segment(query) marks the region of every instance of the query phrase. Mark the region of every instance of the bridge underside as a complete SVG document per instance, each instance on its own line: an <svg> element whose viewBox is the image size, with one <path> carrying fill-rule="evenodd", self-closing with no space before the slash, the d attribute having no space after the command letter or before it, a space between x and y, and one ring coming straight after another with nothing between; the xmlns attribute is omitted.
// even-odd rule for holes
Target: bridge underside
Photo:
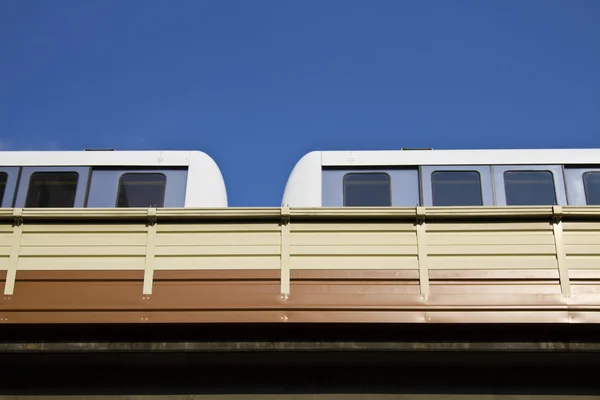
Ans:
<svg viewBox="0 0 600 400"><path fill-rule="evenodd" d="M266 399L364 399L445 398L490 399L505 395L513 398L570 398L578 394L583 399L600 397L600 383L595 376L600 363L600 327L593 325L367 325L339 324L313 325L239 325L170 326L136 325L126 326L50 325L6 326L0 333L0 394L4 396L44 395L115 396L169 395L168 399L236 399L251 395Z"/></svg>

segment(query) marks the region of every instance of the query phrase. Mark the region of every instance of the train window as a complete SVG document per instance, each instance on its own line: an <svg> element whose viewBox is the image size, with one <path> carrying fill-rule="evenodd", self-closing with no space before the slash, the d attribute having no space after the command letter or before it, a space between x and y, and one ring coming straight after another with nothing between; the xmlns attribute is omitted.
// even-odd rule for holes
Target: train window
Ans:
<svg viewBox="0 0 600 400"><path fill-rule="evenodd" d="M587 172L583 174L583 180L586 199L586 205L600 205L600 172Z"/></svg>
<svg viewBox="0 0 600 400"><path fill-rule="evenodd" d="M385 173L350 173L344 176L344 206L390 206L391 202L390 177Z"/></svg>
<svg viewBox="0 0 600 400"><path fill-rule="evenodd" d="M6 189L8 178L8 174L4 172L0 172L0 206L2 205L3 201L4 194Z"/></svg>
<svg viewBox="0 0 600 400"><path fill-rule="evenodd" d="M479 206L483 205L483 200L480 174L476 171L436 171L432 173L431 184L432 184L433 206Z"/></svg>
<svg viewBox="0 0 600 400"><path fill-rule="evenodd" d="M77 172L36 172L31 175L26 199L25 203L25 207L31 207L50 208L55 207L59 208L64 207L73 207L75 200L79 175Z"/></svg>
<svg viewBox="0 0 600 400"><path fill-rule="evenodd" d="M117 197L117 207L163 207L164 203L166 182L166 176L161 173L124 173L120 179Z"/></svg>
<svg viewBox="0 0 600 400"><path fill-rule="evenodd" d="M556 194L552 171L508 171L504 173L504 182L506 197L506 205L553 205L557 204Z"/></svg>

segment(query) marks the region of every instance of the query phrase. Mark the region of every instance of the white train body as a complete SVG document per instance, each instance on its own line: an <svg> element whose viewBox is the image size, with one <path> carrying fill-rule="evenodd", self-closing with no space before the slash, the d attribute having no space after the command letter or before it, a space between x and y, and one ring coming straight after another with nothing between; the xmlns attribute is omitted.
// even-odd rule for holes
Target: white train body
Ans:
<svg viewBox="0 0 600 400"><path fill-rule="evenodd" d="M286 183L282 204L292 207L392 206L436 206L575 205L600 205L600 149L520 149L516 150L407 150L385 151L315 151L307 154L297 162Z"/></svg>
<svg viewBox="0 0 600 400"><path fill-rule="evenodd" d="M385 151L315 151L307 154L297 162L286 183L282 204L290 207L397 206L419 206L600 205L600 149L520 149L516 150L407 150ZM0 207L86 207L90 208L117 207L171 207L204 208L228 206L226 186L219 167L209 155L199 151L1 151L0 156Z"/></svg>
<svg viewBox="0 0 600 400"><path fill-rule="evenodd" d="M0 207L85 207L94 208L117 207L228 207L228 202L225 182L218 166L211 157L201 151L0 151Z"/></svg>

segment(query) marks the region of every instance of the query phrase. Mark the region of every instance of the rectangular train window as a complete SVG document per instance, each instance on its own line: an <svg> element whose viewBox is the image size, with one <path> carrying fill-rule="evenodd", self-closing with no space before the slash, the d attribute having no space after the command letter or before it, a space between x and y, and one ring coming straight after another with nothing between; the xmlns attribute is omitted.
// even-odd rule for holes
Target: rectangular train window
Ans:
<svg viewBox="0 0 600 400"><path fill-rule="evenodd" d="M164 203L166 183L166 176L161 173L125 173L120 177L116 207L163 207Z"/></svg>
<svg viewBox="0 0 600 400"><path fill-rule="evenodd" d="M586 205L600 205L600 172L587 172L583 174L583 181L586 200Z"/></svg>
<svg viewBox="0 0 600 400"><path fill-rule="evenodd" d="M420 205L419 172L418 167L393 167L368 169L351 167L345 168L322 168L321 199L322 207L342 207L356 204L356 195L353 195L353 186L356 187L354 179L359 178L361 174L372 174L376 177L380 175L384 201L375 203L395 207L404 206L412 207ZM358 204L372 203L359 199ZM359 175L353 178L353 174Z"/></svg>
<svg viewBox="0 0 600 400"><path fill-rule="evenodd" d="M436 171L432 173L431 179L433 203L434 206L479 206L483 205L483 200L480 174L476 171Z"/></svg>
<svg viewBox="0 0 600 400"><path fill-rule="evenodd" d="M507 205L553 205L557 204L557 200L553 176L552 172L539 170L540 171L506 171L504 174L504 182Z"/></svg>
<svg viewBox="0 0 600 400"><path fill-rule="evenodd" d="M25 203L25 207L53 208L72 207L74 206L79 174L76 172L36 172L31 175L26 199Z"/></svg>
<svg viewBox="0 0 600 400"><path fill-rule="evenodd" d="M0 206L2 205L5 191L6 189L8 178L8 174L4 172L0 172Z"/></svg>
<svg viewBox="0 0 600 400"><path fill-rule="evenodd" d="M380 206L391 206L390 176L385 173L349 173L344 176L344 206L371 206L375 207Z"/></svg>

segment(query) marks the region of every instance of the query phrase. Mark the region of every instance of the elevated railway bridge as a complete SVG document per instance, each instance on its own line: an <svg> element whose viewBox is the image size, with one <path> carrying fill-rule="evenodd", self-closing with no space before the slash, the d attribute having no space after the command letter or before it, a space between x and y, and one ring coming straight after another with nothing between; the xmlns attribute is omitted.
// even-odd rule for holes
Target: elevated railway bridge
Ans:
<svg viewBox="0 0 600 400"><path fill-rule="evenodd" d="M595 375L600 362L600 207L492 207L180 209L0 209L0 278L3 295L0 301L0 399L22 399L45 396L78 398L260 399L467 399L600 398L600 385Z"/></svg>

